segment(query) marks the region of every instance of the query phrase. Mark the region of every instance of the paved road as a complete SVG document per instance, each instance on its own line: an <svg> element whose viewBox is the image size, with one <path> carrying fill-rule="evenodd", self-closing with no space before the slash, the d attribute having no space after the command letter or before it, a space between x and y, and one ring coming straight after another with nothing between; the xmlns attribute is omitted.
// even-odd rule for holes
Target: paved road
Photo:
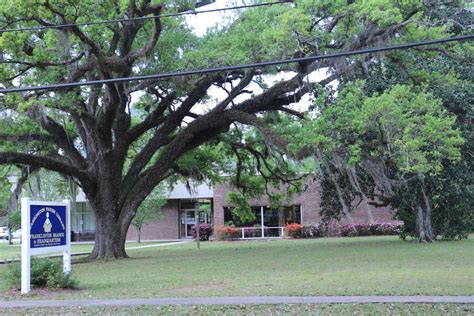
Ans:
<svg viewBox="0 0 474 316"><path fill-rule="evenodd" d="M107 306L125 306L148 305L231 305L258 304L283 304L338 303L467 303L474 304L474 296L306 296L302 297L296 296L252 296L250 297L212 297L180 298L163 298L131 299L99 299L77 300L30 300L8 301L0 301L0 308L17 308L40 307L80 307Z"/></svg>

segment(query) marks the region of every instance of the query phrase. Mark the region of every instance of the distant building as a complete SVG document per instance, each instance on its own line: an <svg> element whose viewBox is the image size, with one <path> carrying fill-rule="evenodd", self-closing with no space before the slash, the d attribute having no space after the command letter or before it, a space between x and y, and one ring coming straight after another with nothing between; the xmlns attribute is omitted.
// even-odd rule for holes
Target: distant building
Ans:
<svg viewBox="0 0 474 316"><path fill-rule="evenodd" d="M160 219L154 222L143 225L141 236L141 240L170 240L191 238L191 228L195 223L196 217L199 213L200 222L214 225L223 225L230 222L238 227L242 227L244 237L261 237L263 232L264 237L280 237L284 226L289 223L298 223L304 225L314 225L321 222L320 207L320 187L318 182L311 182L304 193L294 196L290 202L281 209L270 209L268 199L264 197L250 201L256 216L256 221L249 223L241 223L233 217L227 202L227 193L232 189L227 185L218 185L212 188L204 184L198 185L190 193L184 184L178 183L169 194L167 202L162 208ZM95 223L94 214L83 193L78 195L76 211L71 214L72 231L78 233L88 233L92 234L95 230ZM372 208L374 221L392 221L394 212L386 208ZM368 212L363 208L359 208L350 214L357 223L369 222ZM136 240L136 231L132 225L128 231L127 240Z"/></svg>

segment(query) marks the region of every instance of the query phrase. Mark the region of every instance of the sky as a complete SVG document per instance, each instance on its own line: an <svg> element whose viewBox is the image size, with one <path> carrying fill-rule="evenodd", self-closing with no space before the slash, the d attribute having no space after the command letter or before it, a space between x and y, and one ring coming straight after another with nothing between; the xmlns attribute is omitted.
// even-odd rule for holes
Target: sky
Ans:
<svg viewBox="0 0 474 316"><path fill-rule="evenodd" d="M187 23L193 27L196 35L201 36L205 34L208 28L217 26L218 25L228 18L232 18L234 15L233 11L223 11L217 12L206 13L194 15L190 15L186 17ZM202 7L195 10L200 11L241 5L245 4L245 1L239 0L216 0L216 2Z"/></svg>
<svg viewBox="0 0 474 316"><path fill-rule="evenodd" d="M187 16L186 21L194 29L194 33L199 36L205 35L208 29L218 26L228 19L231 19L235 15L235 11L221 11ZM202 104L200 108L196 110L196 113L204 113L218 102L226 97L226 93L221 89L217 87L211 88L209 93L212 97L210 101L205 104ZM214 3L197 9L198 11L237 6L251 3L250 1L234 0L218 0ZM265 83L269 86L271 86L277 82L285 79L289 79L296 74L294 73L280 73L279 75L265 76ZM308 94L303 97L301 101L291 105L291 108L299 111L303 111L307 110L311 103L310 97ZM326 71L324 70L311 74L308 78L310 82L316 82L326 78ZM247 89L253 91L255 95L264 92L256 83L251 83ZM235 101L242 101L249 97L248 95L241 95ZM251 8L246 10L252 10Z"/></svg>

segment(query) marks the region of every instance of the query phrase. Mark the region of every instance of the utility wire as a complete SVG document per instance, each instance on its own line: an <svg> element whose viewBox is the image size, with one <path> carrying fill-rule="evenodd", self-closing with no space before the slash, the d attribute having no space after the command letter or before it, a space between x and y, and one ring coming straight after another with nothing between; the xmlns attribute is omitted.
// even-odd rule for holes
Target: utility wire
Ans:
<svg viewBox="0 0 474 316"><path fill-rule="evenodd" d="M0 93L6 93L32 91L47 90L53 90L62 88L66 88L114 83L156 79L161 79L200 74L213 73L227 71L233 71L245 69L293 63L313 61L365 54L379 52L410 48L450 42L469 40L474 38L474 34L460 36L433 40L410 43L359 50L335 53L331 54L315 56L310 56L290 59L271 61L231 66L225 66L205 69L201 69L181 71L139 76L108 79L55 84L39 86L22 87L14 88L0 89Z"/></svg>
<svg viewBox="0 0 474 316"><path fill-rule="evenodd" d="M155 16L147 16L131 18L117 19L107 20L92 22L74 23L43 26L33 27L29 27L4 29L0 29L0 36L2 33L9 32L32 31L50 29L57 29L78 26L101 25L114 23L134 21L138 21L168 17L173 17L189 15L195 15L205 13L217 12L233 10L252 8L266 6L270 6L279 4L292 3L294 0L281 0L279 1L262 3L229 7L212 9L203 10L197 11L190 11L175 13L163 14Z"/></svg>

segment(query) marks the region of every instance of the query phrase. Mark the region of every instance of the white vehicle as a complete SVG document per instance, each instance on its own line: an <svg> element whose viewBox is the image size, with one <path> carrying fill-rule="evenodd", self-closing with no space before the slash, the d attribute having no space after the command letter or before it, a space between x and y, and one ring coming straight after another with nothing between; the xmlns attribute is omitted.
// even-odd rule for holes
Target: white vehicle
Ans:
<svg viewBox="0 0 474 316"><path fill-rule="evenodd" d="M7 227L0 227L0 239L4 239L8 240L9 238L9 232Z"/></svg>
<svg viewBox="0 0 474 316"><path fill-rule="evenodd" d="M12 239L21 239L21 229L20 229L16 230L16 231L12 233Z"/></svg>

